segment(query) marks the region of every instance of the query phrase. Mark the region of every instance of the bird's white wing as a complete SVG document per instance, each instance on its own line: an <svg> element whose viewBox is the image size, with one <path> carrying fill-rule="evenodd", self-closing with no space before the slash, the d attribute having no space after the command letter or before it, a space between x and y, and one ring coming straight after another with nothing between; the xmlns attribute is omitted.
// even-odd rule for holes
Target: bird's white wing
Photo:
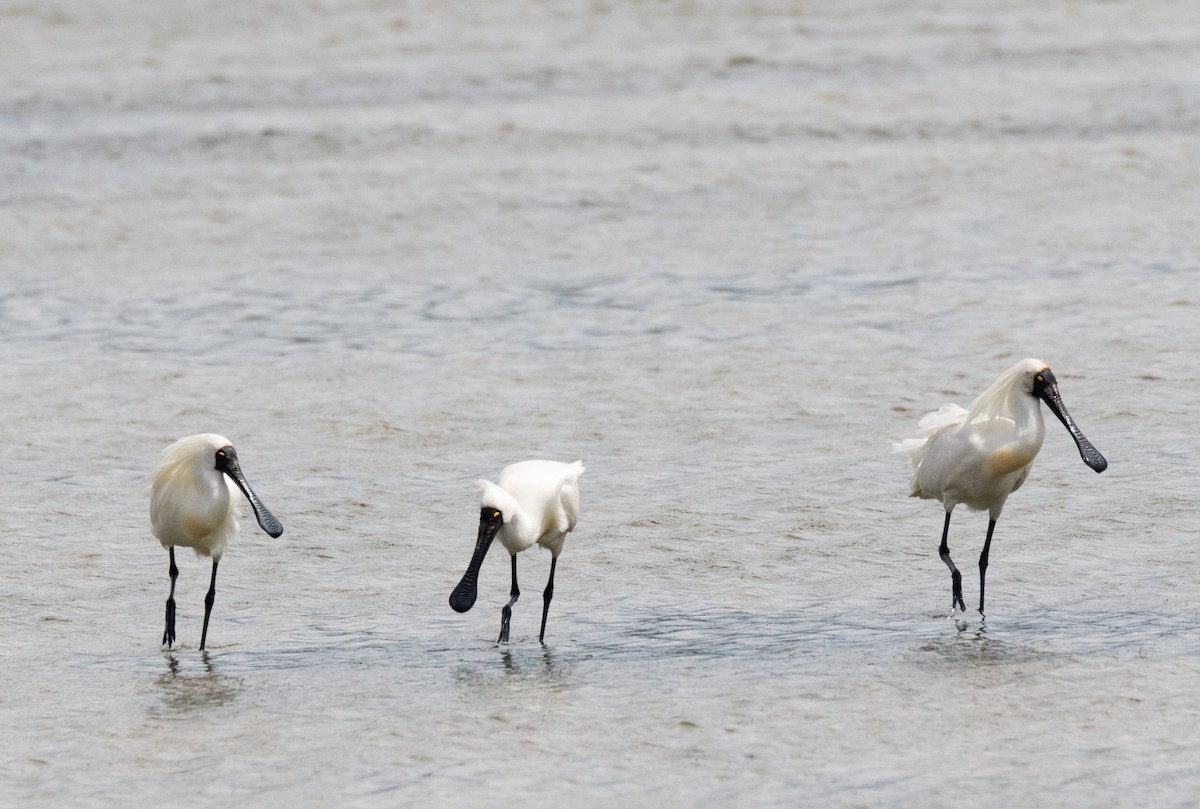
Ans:
<svg viewBox="0 0 1200 809"><path fill-rule="evenodd" d="M936 411L927 414L918 421L918 437L906 439L893 445L894 451L907 456L913 467L919 468L936 436L947 429L959 426L964 422L968 411L954 403L943 406Z"/></svg>
<svg viewBox="0 0 1200 809"><path fill-rule="evenodd" d="M911 483L910 495L920 497L937 497L936 492L940 492L940 483L948 472L943 466L952 459L949 454L931 450L949 432L962 425L969 411L955 404L948 404L922 417L918 423L918 437L907 439L894 445L895 452L906 454L915 470Z"/></svg>
<svg viewBox="0 0 1200 809"><path fill-rule="evenodd" d="M555 464L557 476L553 484L553 492L545 516L544 530L552 529L562 536L570 532L575 528L580 512L580 502L578 478L584 471L582 463L578 461L573 464Z"/></svg>

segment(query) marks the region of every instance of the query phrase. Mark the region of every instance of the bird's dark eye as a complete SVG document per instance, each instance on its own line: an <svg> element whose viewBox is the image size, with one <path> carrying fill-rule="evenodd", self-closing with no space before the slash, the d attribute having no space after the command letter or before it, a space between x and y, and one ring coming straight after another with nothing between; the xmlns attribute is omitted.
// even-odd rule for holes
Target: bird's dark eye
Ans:
<svg viewBox="0 0 1200 809"><path fill-rule="evenodd" d="M1042 374L1038 374L1035 376L1035 380L1040 383L1044 383L1045 381L1044 377Z"/></svg>
<svg viewBox="0 0 1200 809"><path fill-rule="evenodd" d="M498 511L494 511L493 515L492 515L494 520L498 520L502 518L502 514Z"/></svg>

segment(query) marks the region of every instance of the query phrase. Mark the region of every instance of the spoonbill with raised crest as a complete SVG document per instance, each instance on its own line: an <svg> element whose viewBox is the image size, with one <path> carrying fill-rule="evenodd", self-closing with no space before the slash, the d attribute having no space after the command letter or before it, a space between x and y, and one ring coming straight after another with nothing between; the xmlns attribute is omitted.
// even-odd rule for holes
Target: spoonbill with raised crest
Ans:
<svg viewBox="0 0 1200 809"><path fill-rule="evenodd" d="M215 598L215 586L218 564L228 543L239 531L238 489L251 504L260 527L273 538L283 534L283 526L258 498L244 477L236 453L230 441L221 435L207 433L185 437L167 447L163 453L163 460L151 475L151 494L150 515L153 534L169 552L171 588L166 604L165 629L162 642L169 648L175 639L175 587L178 574L174 552L176 546L193 548L197 556L209 556L212 560L212 575L205 601L205 612L199 649L204 650L211 611Z"/></svg>
<svg viewBox="0 0 1200 809"><path fill-rule="evenodd" d="M942 501L946 512L939 553L952 575L952 607L966 611L962 596L961 575L949 556L948 533L952 510L960 503L973 510L989 510L989 525L979 561L980 585L979 613L984 616L985 579L993 530L1007 498L1025 482L1034 460L1044 441L1045 427L1039 401L1044 402L1070 432L1085 464L1098 473L1107 469L1107 461L1087 439L1066 410L1049 364L1039 359L1024 359L1003 373L967 410L951 403L923 417L918 424L919 436L893 445L898 452L907 454L916 470L911 485L911 496Z"/></svg>
<svg viewBox="0 0 1200 809"><path fill-rule="evenodd" d="M477 481L482 490L480 519L474 553L464 575L449 597L450 606L459 613L469 611L476 601L479 570L490 545L498 537L511 556L511 588L509 601L502 609L501 629L497 643L508 642L512 608L520 594L517 579L517 554L537 544L550 550L552 558L548 582L543 594L543 609L539 641L543 643L549 605L553 594L556 563L567 534L575 528L579 515L578 477L585 471L581 461L571 464L541 460L528 460L509 465L502 470L496 483L484 480Z"/></svg>

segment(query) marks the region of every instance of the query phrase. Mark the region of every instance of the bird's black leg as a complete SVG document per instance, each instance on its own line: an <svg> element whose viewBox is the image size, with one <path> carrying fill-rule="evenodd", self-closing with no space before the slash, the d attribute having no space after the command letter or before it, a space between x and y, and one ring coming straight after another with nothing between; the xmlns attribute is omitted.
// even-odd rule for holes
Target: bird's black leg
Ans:
<svg viewBox="0 0 1200 809"><path fill-rule="evenodd" d="M939 553L942 560L951 571L952 579L952 609L957 608L965 610L962 594L961 574L954 564L949 555L948 540L948 531L952 512L947 511L946 515Z"/></svg>
<svg viewBox="0 0 1200 809"><path fill-rule="evenodd" d="M980 577L980 600L979 611L982 618L984 615L985 579L991 541L996 522L994 519L989 521L985 543L978 562Z"/></svg>
<svg viewBox="0 0 1200 809"><path fill-rule="evenodd" d="M162 643L170 648L175 639L175 617L176 607L174 596L176 582L179 572L175 561L173 545L169 550L170 561L169 568L169 573L171 584L169 596L166 602L165 627Z"/></svg>
<svg viewBox="0 0 1200 809"><path fill-rule="evenodd" d="M517 558L515 554L511 554L512 583L509 602L502 609L502 623L498 643L509 641L509 632L512 607L518 599L520 594L517 579Z"/></svg>
<svg viewBox="0 0 1200 809"><path fill-rule="evenodd" d="M202 630L202 635L199 649L204 650L211 611L215 600L215 584L217 573L218 561L214 558L212 569L212 576L209 589L205 598L205 613Z"/></svg>
<svg viewBox="0 0 1200 809"><path fill-rule="evenodd" d="M539 641L544 644L544 635L549 605L553 596L554 586L554 576L557 558L552 556L552 562L548 582L543 594L543 600L544 602Z"/></svg>

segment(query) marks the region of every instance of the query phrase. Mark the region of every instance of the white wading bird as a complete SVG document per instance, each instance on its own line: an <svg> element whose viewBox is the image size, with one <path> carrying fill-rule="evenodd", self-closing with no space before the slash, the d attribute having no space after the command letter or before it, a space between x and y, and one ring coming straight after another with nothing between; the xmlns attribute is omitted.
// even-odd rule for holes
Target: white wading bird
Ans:
<svg viewBox="0 0 1200 809"><path fill-rule="evenodd" d="M961 574L950 558L947 539L952 510L960 503L973 510L988 510L990 517L985 541L978 563L980 575L980 615L984 613L985 574L994 527L1008 496L1022 486L1043 443L1045 427L1039 401L1043 401L1071 433L1085 464L1099 473L1107 469L1107 461L1085 437L1065 408L1049 365L1039 359L1025 359L1003 373L967 410L951 403L923 417L918 424L919 437L893 445L896 451L907 454L916 470L911 486L911 496L942 501L946 513L939 553L952 575L952 608L966 609L962 597Z"/></svg>
<svg viewBox="0 0 1200 809"><path fill-rule="evenodd" d="M163 454L163 460L152 474L150 514L153 534L169 552L171 588L166 604L165 629L162 642L169 648L175 639L175 586L179 571L175 562L174 547L179 546L193 548L197 556L210 556L212 560L212 577L205 601L205 612L199 649L204 650L210 615L215 598L215 583L219 561L227 544L239 531L237 499L238 489L248 499L263 530L273 538L283 534L283 526L255 495L241 471L236 452L226 437L209 433L186 437L167 447Z"/></svg>
<svg viewBox="0 0 1200 809"><path fill-rule="evenodd" d="M510 465L502 470L496 484L485 480L477 481L482 490L481 512L475 549L467 570L449 597L450 606L459 613L471 610L477 596L477 580L480 567L492 541L498 537L511 556L512 583L509 602L503 607L500 635L497 642L508 642L512 607L520 595L517 580L517 554L537 544L551 550L552 560L548 582L543 594L543 611L539 639L543 644L548 609L553 593L555 566L566 536L576 525L579 514L578 478L585 470L580 460L570 464L540 460L529 460Z"/></svg>

